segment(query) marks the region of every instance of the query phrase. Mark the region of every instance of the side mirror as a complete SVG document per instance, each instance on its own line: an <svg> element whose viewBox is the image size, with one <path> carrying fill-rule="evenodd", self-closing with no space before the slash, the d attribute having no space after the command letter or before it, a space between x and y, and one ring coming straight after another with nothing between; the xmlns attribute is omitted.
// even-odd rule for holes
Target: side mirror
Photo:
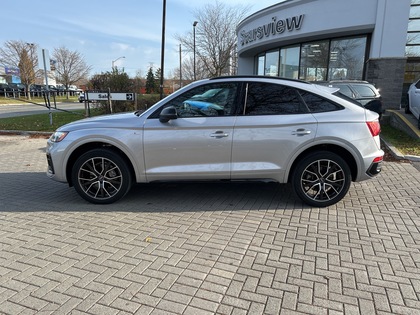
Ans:
<svg viewBox="0 0 420 315"><path fill-rule="evenodd" d="M165 108L161 111L161 112L159 116L159 121L162 123L166 123L170 121L170 120L177 119L177 112L175 108L176 107L170 106Z"/></svg>

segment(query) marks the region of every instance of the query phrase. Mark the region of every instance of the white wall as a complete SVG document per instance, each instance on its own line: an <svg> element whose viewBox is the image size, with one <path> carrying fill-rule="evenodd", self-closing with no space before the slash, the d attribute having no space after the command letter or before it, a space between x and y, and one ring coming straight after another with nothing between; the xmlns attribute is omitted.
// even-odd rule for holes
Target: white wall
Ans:
<svg viewBox="0 0 420 315"><path fill-rule="evenodd" d="M254 56L258 53L276 47L315 40L322 38L327 38L361 34L372 33L372 38L370 58L404 57L410 4L410 0L289 0L256 13L242 21L237 28L238 38L239 74L253 73ZM272 22L274 17L276 21L303 15L302 28L280 33L270 34L244 44L242 33L248 33L260 27L266 26Z"/></svg>

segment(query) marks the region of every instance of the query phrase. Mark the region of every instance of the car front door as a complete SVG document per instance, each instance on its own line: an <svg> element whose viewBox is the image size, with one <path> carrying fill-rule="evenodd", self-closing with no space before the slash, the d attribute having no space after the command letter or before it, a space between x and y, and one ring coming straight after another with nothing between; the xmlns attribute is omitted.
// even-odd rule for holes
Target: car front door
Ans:
<svg viewBox="0 0 420 315"><path fill-rule="evenodd" d="M234 109L238 83L219 83L217 84L207 84L194 88L167 102L161 109L172 107L177 112L177 117L166 122L161 122L158 117L160 111L146 120L144 127L144 150L145 172L148 181L160 180L211 179L230 179L233 129L235 117L232 113ZM218 88L226 89L225 98L218 98L217 102L206 98L206 96L201 97L207 90Z"/></svg>
<svg viewBox="0 0 420 315"><path fill-rule="evenodd" d="M283 182L286 168L293 154L305 143L314 140L317 128L317 122L301 100L296 90L283 85L255 82L247 83L245 106L235 122L232 152L232 179L260 178L273 179Z"/></svg>

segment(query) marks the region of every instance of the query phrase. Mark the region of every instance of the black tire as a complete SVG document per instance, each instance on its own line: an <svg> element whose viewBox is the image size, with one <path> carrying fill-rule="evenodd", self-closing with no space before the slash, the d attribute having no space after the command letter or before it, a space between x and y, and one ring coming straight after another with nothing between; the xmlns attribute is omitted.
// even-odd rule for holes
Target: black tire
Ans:
<svg viewBox="0 0 420 315"><path fill-rule="evenodd" d="M124 160L115 152L105 149L95 149L85 153L78 158L72 168L72 180L75 188L79 195L86 200L92 203L99 204L110 204L124 197L131 187L132 179L129 168Z"/></svg>
<svg viewBox="0 0 420 315"><path fill-rule="evenodd" d="M340 201L348 192L351 182L351 174L349 166L341 157L334 153L326 151L319 151L310 154L302 159L297 165L292 175L292 184L295 192L300 199L310 206L320 207L324 207L332 205Z"/></svg>
<svg viewBox="0 0 420 315"><path fill-rule="evenodd" d="M420 129L420 116L419 114L418 123L418 129Z"/></svg>

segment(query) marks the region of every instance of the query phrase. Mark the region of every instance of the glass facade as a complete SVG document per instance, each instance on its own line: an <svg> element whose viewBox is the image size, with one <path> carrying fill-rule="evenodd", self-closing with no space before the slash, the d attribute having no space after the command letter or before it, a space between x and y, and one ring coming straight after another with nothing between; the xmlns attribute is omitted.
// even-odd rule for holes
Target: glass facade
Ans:
<svg viewBox="0 0 420 315"><path fill-rule="evenodd" d="M350 79L360 80L363 79L363 74L367 44L367 36L358 36L356 37L350 37L315 41L268 51L257 56L256 69L256 73L259 75L278 76L287 78L298 79L309 81L320 81Z"/></svg>

